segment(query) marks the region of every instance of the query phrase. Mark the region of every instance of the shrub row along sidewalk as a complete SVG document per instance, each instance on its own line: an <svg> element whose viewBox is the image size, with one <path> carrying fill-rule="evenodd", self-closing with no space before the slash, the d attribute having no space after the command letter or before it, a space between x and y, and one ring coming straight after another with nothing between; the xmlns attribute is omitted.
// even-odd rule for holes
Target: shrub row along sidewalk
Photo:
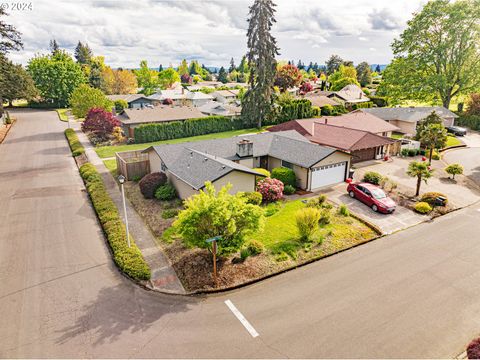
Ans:
<svg viewBox="0 0 480 360"><path fill-rule="evenodd" d="M94 208L102 226L113 254L114 261L121 270L127 275L136 280L149 280L151 276L150 269L132 238L131 241L131 247L128 247L126 240L126 229L122 222L116 206L108 194L101 176L92 164L86 163L80 167L80 174L86 185L86 187L92 201ZM78 156L86 152L73 129L66 129L65 133L74 157Z"/></svg>
<svg viewBox="0 0 480 360"><path fill-rule="evenodd" d="M151 277L146 286L152 289L166 293L185 294L185 290L182 285L178 277L166 256L156 243L155 239L146 225L127 199L127 209L129 225L129 231L135 240L136 245L141 252L145 261L148 265L150 269ZM85 149L84 157L88 159L89 163L93 165L102 179L107 193L116 207L121 219L123 219L122 202L121 192L117 183L112 175L95 152L95 149L86 136L80 129L80 124L76 122L72 124L80 142Z"/></svg>

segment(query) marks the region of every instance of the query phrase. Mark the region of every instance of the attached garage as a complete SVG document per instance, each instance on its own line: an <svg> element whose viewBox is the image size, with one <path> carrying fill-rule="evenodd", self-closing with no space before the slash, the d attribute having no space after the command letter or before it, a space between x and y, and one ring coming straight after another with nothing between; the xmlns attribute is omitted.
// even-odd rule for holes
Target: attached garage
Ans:
<svg viewBox="0 0 480 360"><path fill-rule="evenodd" d="M311 168L311 190L313 190L343 182L346 178L348 161L341 162L327 165L325 165Z"/></svg>

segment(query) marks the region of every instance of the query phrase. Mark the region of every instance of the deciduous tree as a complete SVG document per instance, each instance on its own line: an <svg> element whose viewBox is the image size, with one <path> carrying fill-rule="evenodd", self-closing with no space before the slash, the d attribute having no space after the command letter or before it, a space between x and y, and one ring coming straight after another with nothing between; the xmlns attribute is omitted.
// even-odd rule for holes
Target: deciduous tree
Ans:
<svg viewBox="0 0 480 360"><path fill-rule="evenodd" d="M331 55L329 59L326 62L326 73L329 75L333 74L335 72L339 69L340 65L342 65L344 61L340 56L336 55Z"/></svg>
<svg viewBox="0 0 480 360"><path fill-rule="evenodd" d="M180 82L180 77L178 73L172 68L171 67L166 69L159 73L158 78L159 84L162 89L167 89L171 87L174 83L179 82Z"/></svg>
<svg viewBox="0 0 480 360"><path fill-rule="evenodd" d="M0 93L4 100L8 101L11 107L14 100L19 99L23 99L30 100L38 94L38 92L31 77L20 64L13 64L10 60L0 61L1 76L0 87Z"/></svg>
<svg viewBox="0 0 480 360"><path fill-rule="evenodd" d="M290 88L300 85L303 77L299 69L295 66L286 64L287 65L280 66L277 70L275 77L274 85L279 87L283 92Z"/></svg>
<svg viewBox="0 0 480 360"><path fill-rule="evenodd" d="M135 74L137 77L138 86L142 88L141 92L147 96L153 94L158 86L158 72L154 70L149 69L148 65L146 60L142 60L140 63L140 69L135 71Z"/></svg>
<svg viewBox="0 0 480 360"><path fill-rule="evenodd" d="M366 62L361 62L361 63L357 65L356 69L357 75L357 79L361 86L364 87L371 84L372 82L372 74L370 65Z"/></svg>
<svg viewBox="0 0 480 360"><path fill-rule="evenodd" d="M102 77L103 83L102 88L106 94L133 94L137 93L138 84L137 82L137 78L133 72L129 70L120 69L114 70L109 67L105 67L102 73Z"/></svg>
<svg viewBox="0 0 480 360"><path fill-rule="evenodd" d="M113 106L113 102L106 98L105 94L101 90L93 88L85 84L83 84L76 88L73 92L70 99L70 103L73 114L78 118L84 118L87 114L92 108L101 109L107 111L111 111Z"/></svg>

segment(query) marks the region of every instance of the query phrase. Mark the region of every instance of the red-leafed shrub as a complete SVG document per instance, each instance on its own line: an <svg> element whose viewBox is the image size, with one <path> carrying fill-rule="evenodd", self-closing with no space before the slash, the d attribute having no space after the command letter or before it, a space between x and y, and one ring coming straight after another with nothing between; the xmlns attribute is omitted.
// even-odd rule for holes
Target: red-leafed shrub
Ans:
<svg viewBox="0 0 480 360"><path fill-rule="evenodd" d="M152 173L145 176L139 181L140 190L144 197L148 199L153 199L155 195L155 191L161 186L166 184L167 180L165 173L161 172L155 172L157 173Z"/></svg>
<svg viewBox="0 0 480 360"><path fill-rule="evenodd" d="M191 76L187 74L183 74L181 77L181 83L184 84L191 84L193 80L192 80Z"/></svg>
<svg viewBox="0 0 480 360"><path fill-rule="evenodd" d="M475 338L477 339L472 340L468 346L467 349L467 355L468 359L480 359L480 338Z"/></svg>
<svg viewBox="0 0 480 360"><path fill-rule="evenodd" d="M304 94L309 92L313 91L313 86L312 84L308 82L304 82L301 86L300 88L300 92Z"/></svg>
<svg viewBox="0 0 480 360"><path fill-rule="evenodd" d="M119 127L123 124L111 113L102 109L94 108L89 110L86 117L84 122L82 124L82 131L94 133L96 137L102 139L106 139L108 135L112 134L115 127Z"/></svg>
<svg viewBox="0 0 480 360"><path fill-rule="evenodd" d="M169 98L167 98L163 100L162 104L165 105L173 105L173 100Z"/></svg>
<svg viewBox="0 0 480 360"><path fill-rule="evenodd" d="M257 184L257 190L262 196L264 202L269 202L276 201L282 198L283 196L284 184L280 180L271 178L267 178L260 180Z"/></svg>

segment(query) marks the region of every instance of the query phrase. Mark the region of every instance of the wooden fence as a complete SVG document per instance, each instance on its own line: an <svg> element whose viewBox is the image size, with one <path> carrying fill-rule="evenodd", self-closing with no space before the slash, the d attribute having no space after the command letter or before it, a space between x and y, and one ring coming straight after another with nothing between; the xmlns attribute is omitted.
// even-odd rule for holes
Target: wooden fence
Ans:
<svg viewBox="0 0 480 360"><path fill-rule="evenodd" d="M144 153L140 150L136 151L117 152L116 155L117 171L125 177L129 181L136 179L141 178L150 172L150 167L148 155Z"/></svg>

